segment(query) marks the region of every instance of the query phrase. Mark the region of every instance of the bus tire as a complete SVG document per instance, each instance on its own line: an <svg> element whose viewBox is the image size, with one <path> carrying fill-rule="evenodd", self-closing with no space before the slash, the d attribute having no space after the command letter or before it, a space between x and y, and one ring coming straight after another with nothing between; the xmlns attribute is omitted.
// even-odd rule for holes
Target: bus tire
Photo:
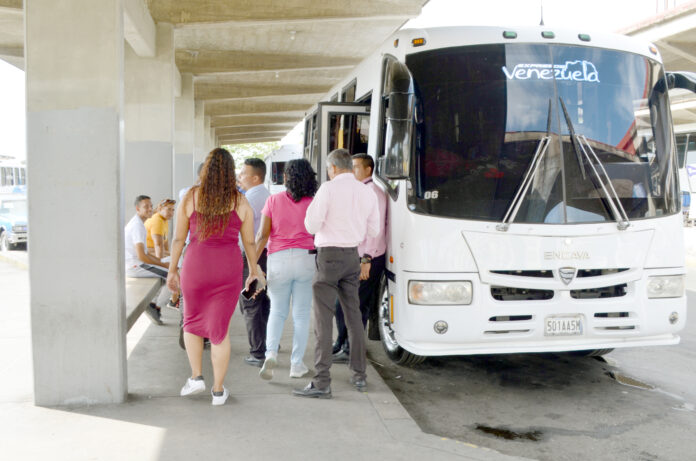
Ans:
<svg viewBox="0 0 696 461"><path fill-rule="evenodd" d="M405 366L413 366L422 363L426 357L414 354L407 351L400 346L396 340L391 325L389 314L389 295L387 279L385 275L380 282L379 312L378 310L379 330L380 337L385 353L390 359L397 364Z"/></svg>
<svg viewBox="0 0 696 461"><path fill-rule="evenodd" d="M584 350L574 351L570 351L570 355L578 357L597 357L605 355L613 351L615 348L609 348L605 349Z"/></svg>

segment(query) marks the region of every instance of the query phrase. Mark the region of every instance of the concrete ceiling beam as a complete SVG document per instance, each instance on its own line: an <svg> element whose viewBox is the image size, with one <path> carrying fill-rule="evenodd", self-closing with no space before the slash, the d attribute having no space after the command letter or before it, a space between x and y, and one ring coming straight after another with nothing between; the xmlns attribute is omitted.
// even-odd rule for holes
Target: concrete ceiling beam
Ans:
<svg viewBox="0 0 696 461"><path fill-rule="evenodd" d="M143 57L154 57L156 53L156 32L155 23L144 0L124 0L123 6L124 32L125 39L130 45L138 56Z"/></svg>
<svg viewBox="0 0 696 461"><path fill-rule="evenodd" d="M270 53L254 53L238 50L212 50L176 49L176 64L181 72L188 72L199 75L200 74L220 72L249 71L312 68L322 68L338 66L356 66L360 60L355 58L337 57L330 57L314 55Z"/></svg>
<svg viewBox="0 0 696 461"><path fill-rule="evenodd" d="M289 95L324 94L329 91L332 85L265 85L230 83L196 83L194 91L196 100L208 100L239 99L259 97Z"/></svg>
<svg viewBox="0 0 696 461"><path fill-rule="evenodd" d="M215 116L234 114L239 115L269 113L298 112L303 113L311 107L312 103L281 102L267 101L260 102L242 100L237 101L214 103L206 103L205 108L206 115Z"/></svg>
<svg viewBox="0 0 696 461"><path fill-rule="evenodd" d="M666 39L693 30L696 16L696 4L693 2L689 2L674 8L655 18L651 18L643 22L620 31L620 33L653 42Z"/></svg>
<svg viewBox="0 0 696 461"><path fill-rule="evenodd" d="M254 115L250 116L238 115L226 115L224 116L215 116L211 117L211 126L216 128L220 127L241 126L275 124L289 124L293 126L299 122L302 116L297 117L292 115Z"/></svg>
<svg viewBox="0 0 696 461"><path fill-rule="evenodd" d="M0 46L0 55L4 56L15 57L23 58L24 54L24 48L21 46Z"/></svg>
<svg viewBox="0 0 696 461"><path fill-rule="evenodd" d="M693 64L696 64L696 55L681 48L677 44L668 42L664 40L660 40L655 43L658 48L662 49L670 53L678 56L689 61Z"/></svg>
<svg viewBox="0 0 696 461"><path fill-rule="evenodd" d="M225 127L216 127L216 134L220 136L247 134L270 133L281 132L285 133L291 130L293 126L283 125L246 125L248 126Z"/></svg>
<svg viewBox="0 0 696 461"><path fill-rule="evenodd" d="M226 126L213 127L217 130L220 130L242 128L252 129L266 127L270 124L264 123L260 123L258 124L243 124L239 125L235 124L225 125ZM285 129L290 130L296 125L298 121L294 119L294 122L277 124L270 125L276 127L276 129Z"/></svg>
<svg viewBox="0 0 696 461"><path fill-rule="evenodd" d="M276 142L280 141L283 137L271 137L267 138L259 138L237 139L233 139L229 140L225 139L220 139L219 142L220 145L228 145L251 144L256 144L261 143Z"/></svg>
<svg viewBox="0 0 696 461"><path fill-rule="evenodd" d="M281 2L274 0L236 0L232 1L210 0L203 2L196 0L148 0L149 8L154 19L158 22L168 22L176 24L205 23L212 23L234 21L262 21L283 18L287 20L305 20L346 17L353 18L386 15L394 15L414 17L420 13L423 0L346 0L339 2L317 2L313 0L285 0Z"/></svg>
<svg viewBox="0 0 696 461"><path fill-rule="evenodd" d="M339 67L307 70L301 69L292 69L244 72L220 73L198 75L194 79L195 84L247 85L251 84L261 86L288 86L297 85L299 81L304 86L331 87L343 79L349 68L347 65Z"/></svg>
<svg viewBox="0 0 696 461"><path fill-rule="evenodd" d="M259 137L276 137L281 138L290 131L288 130L282 130L280 131L264 131L226 135L218 136L222 139L243 139Z"/></svg>

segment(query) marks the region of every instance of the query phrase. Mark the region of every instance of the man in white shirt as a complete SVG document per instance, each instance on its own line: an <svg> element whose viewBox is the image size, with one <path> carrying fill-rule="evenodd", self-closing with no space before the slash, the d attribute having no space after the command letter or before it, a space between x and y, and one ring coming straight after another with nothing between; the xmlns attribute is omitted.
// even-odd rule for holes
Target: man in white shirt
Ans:
<svg viewBox="0 0 696 461"><path fill-rule="evenodd" d="M302 397L331 398L330 377L329 371L332 363L332 334L335 302L337 295L343 308L351 349L349 367L353 374L350 381L358 391L366 390L366 360L365 337L359 305L358 290L361 264L358 246L367 236L376 237L381 229L377 197L371 188L357 180L353 173L352 158L346 149L336 149L327 156L327 170L330 181L322 184L306 212L305 225L307 231L315 235L315 245L317 249L317 269L313 281L313 307L316 340L315 355L316 376L305 388L293 390L293 394Z"/></svg>
<svg viewBox="0 0 696 461"><path fill-rule="evenodd" d="M144 223L152 214L153 209L150 197L143 195L138 195L135 200L136 213L125 227L125 259L126 277L159 277L166 280L169 266L153 255L147 253L146 239L147 233ZM155 324L162 325L161 316L161 307L166 304L172 294L164 284L161 289L150 304L146 307L145 312Z"/></svg>
<svg viewBox="0 0 696 461"><path fill-rule="evenodd" d="M267 323L270 311L270 301L265 290L249 300L240 295L239 304L245 320L250 348L250 354L244 358L245 363L252 366L261 367L265 359L266 345L265 347ZM264 183L266 172L266 165L263 160L256 158L247 158L242 166L239 176L239 183L245 192L245 196L253 210L254 216L254 236L258 231L261 219L261 212L270 194ZM265 248L258 259L258 264L266 274L267 252ZM248 269L246 259L244 257L244 269L243 276L245 280L248 275Z"/></svg>

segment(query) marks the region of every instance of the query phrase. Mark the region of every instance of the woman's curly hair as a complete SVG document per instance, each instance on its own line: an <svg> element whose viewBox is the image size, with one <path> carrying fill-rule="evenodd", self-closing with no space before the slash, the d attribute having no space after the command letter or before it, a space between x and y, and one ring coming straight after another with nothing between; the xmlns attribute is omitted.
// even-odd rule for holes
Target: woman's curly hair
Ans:
<svg viewBox="0 0 696 461"><path fill-rule="evenodd" d="M287 190L294 202L298 202L305 197L313 197L317 191L318 185L316 178L316 174L308 160L304 159L296 159L288 162L285 166L284 170L286 191Z"/></svg>
<svg viewBox="0 0 696 461"><path fill-rule="evenodd" d="M215 148L208 155L203 165L200 175L200 180L198 205L196 209L199 218L198 223L199 240L204 240L216 234L223 234L228 223L232 212L237 206L240 194L237 189L234 159L228 151L222 148Z"/></svg>

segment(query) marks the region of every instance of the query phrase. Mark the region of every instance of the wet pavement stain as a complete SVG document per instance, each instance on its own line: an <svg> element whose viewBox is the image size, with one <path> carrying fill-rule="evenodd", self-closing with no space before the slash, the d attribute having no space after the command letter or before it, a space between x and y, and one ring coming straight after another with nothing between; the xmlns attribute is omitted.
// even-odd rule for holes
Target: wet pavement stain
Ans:
<svg viewBox="0 0 696 461"><path fill-rule="evenodd" d="M617 381L619 383L628 386L647 390L651 390L655 389L655 386L642 382L634 378L611 371L607 371L606 375Z"/></svg>
<svg viewBox="0 0 696 461"><path fill-rule="evenodd" d="M534 441L539 441L543 434L541 431L515 432L508 429L490 427L485 425L477 424L475 428L479 431L496 436L496 437L508 440L518 440L518 439Z"/></svg>

